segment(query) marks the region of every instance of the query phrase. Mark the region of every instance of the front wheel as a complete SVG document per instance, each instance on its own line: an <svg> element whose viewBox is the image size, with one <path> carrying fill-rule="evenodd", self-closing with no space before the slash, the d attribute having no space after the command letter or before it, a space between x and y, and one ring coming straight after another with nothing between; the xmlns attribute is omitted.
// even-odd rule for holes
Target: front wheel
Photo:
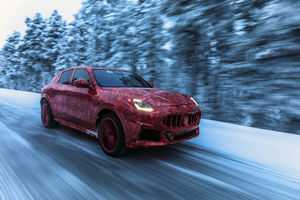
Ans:
<svg viewBox="0 0 300 200"><path fill-rule="evenodd" d="M107 155L114 156L120 156L126 153L126 151L124 135L121 123L117 117L112 113L108 113L104 115L103 115L100 120L98 124L98 137L99 143L102 149Z"/></svg>

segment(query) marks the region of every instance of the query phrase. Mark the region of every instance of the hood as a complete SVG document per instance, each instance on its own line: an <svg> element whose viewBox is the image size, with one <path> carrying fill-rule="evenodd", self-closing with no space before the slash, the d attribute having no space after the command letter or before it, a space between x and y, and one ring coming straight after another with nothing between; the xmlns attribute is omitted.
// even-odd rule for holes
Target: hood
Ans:
<svg viewBox="0 0 300 200"><path fill-rule="evenodd" d="M153 106L160 107L158 106L163 106L180 105L191 104L191 101L190 101L188 96L179 93L171 92L155 88L110 88L106 90L108 90L113 91L120 94L122 96L128 97L134 99L139 99Z"/></svg>

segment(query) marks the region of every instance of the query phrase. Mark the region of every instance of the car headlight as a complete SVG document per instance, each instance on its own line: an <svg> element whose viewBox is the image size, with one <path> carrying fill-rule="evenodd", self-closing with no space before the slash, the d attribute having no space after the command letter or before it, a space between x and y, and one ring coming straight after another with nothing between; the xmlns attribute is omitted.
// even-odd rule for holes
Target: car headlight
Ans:
<svg viewBox="0 0 300 200"><path fill-rule="evenodd" d="M144 102L138 99L133 99L133 102L135 106L138 110L144 110L142 111L152 112L153 110L153 108L151 106Z"/></svg>
<svg viewBox="0 0 300 200"><path fill-rule="evenodd" d="M198 104L194 98L193 97L189 98L198 106Z"/></svg>

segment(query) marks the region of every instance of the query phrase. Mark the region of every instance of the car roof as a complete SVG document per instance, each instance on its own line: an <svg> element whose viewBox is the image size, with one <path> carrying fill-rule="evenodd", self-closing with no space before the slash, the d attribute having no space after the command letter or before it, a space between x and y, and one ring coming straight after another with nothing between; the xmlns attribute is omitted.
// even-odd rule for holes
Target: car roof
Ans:
<svg viewBox="0 0 300 200"><path fill-rule="evenodd" d="M108 70L123 71L129 72L131 71L127 70L126 70L114 68L109 68L99 67L85 66L77 66L69 68L68 68L62 71L66 71L72 69L93 69Z"/></svg>

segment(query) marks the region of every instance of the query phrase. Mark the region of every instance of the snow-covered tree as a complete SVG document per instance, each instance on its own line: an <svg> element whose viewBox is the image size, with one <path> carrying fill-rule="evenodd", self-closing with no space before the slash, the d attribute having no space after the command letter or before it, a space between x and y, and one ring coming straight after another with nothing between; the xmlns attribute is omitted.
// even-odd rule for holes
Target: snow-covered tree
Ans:
<svg viewBox="0 0 300 200"><path fill-rule="evenodd" d="M111 56L110 47L111 49L111 43L113 39L111 34L112 30L111 23L111 19L114 14L114 11L111 5L107 1L99 0L89 0L84 3L82 8L80 12L84 21L89 25L89 39L88 50L89 54L88 61L89 64L95 66L106 66Z"/></svg>
<svg viewBox="0 0 300 200"><path fill-rule="evenodd" d="M22 59L22 64L25 69L25 87L30 88L34 91L40 91L41 83L41 72L49 70L47 57L47 51L45 48L45 44L46 22L38 12L33 19L26 18L25 22L27 27L25 34L22 40L22 44L20 46L20 51Z"/></svg>
<svg viewBox="0 0 300 200"><path fill-rule="evenodd" d="M45 19L46 26L42 35L40 36L43 40L41 52L43 52L44 56L43 61L41 67L43 67L43 70L41 70L40 77L40 86L44 85L50 81L54 71L55 71L55 67L54 64L59 56L60 46L61 41L65 33L66 29L66 24L65 22L56 10L54 10L52 14L49 18Z"/></svg>
<svg viewBox="0 0 300 200"><path fill-rule="evenodd" d="M58 45L58 56L54 65L56 73L62 70L70 67L84 65L88 65L88 60L89 54L88 50L89 42L89 25L85 22L80 13L75 16L75 21L71 22L67 27L69 28L65 32L64 37L60 41Z"/></svg>
<svg viewBox="0 0 300 200"><path fill-rule="evenodd" d="M48 69L46 69L50 72L55 70L53 65L57 58L58 57L60 48L59 47L61 40L63 37L65 33L66 29L66 25L65 21L63 21L61 16L58 14L57 10L54 10L52 14L47 20L47 26L44 35L45 39L44 43L45 55L47 59L47 65Z"/></svg>
<svg viewBox="0 0 300 200"><path fill-rule="evenodd" d="M6 71L5 60L2 54L2 51L0 51L0 75L1 73L0 80L0 88L4 88L7 87L6 82L7 78L6 75Z"/></svg>
<svg viewBox="0 0 300 200"><path fill-rule="evenodd" d="M139 69L148 80L152 82L159 87L163 79L168 78L164 76L164 68L166 68L165 58L167 54L163 48L164 43L167 42L162 36L163 34L163 26L164 24L160 10L160 2L153 0L147 0L139 4L140 9L137 30L137 34L140 39L139 48L138 46L140 56L139 67L142 69Z"/></svg>
<svg viewBox="0 0 300 200"><path fill-rule="evenodd" d="M113 19L112 26L112 33L114 38L111 51L113 52L113 57L111 62L116 66L124 68L129 69L135 72L137 71L137 66L139 62L139 55L140 51L139 46L141 43L141 38L138 33L139 29L138 30L139 20L139 11L136 5L130 4L126 4L119 7Z"/></svg>
<svg viewBox="0 0 300 200"><path fill-rule="evenodd" d="M13 89L21 89L20 85L18 80L22 78L21 66L20 62L19 53L18 49L20 44L20 34L19 32L15 32L10 36L9 36L3 48L1 53L3 57L2 56L3 63L1 63L3 67L3 71L5 75L5 80L3 80L3 85L8 88Z"/></svg>
<svg viewBox="0 0 300 200"><path fill-rule="evenodd" d="M169 58L173 60L172 69L174 72L173 77L173 83L177 88L181 88L182 91L195 97L198 93L197 89L205 84L195 80L200 80L200 74L207 74L209 70L208 67L209 45L210 41L208 28L211 19L208 13L210 9L214 7L216 3L211 5L205 1L189 1L185 0L175 1L167 0L162 2L161 7L162 13L165 13L167 20L172 22L173 26L168 29L169 35L169 39L172 45L172 50Z"/></svg>

